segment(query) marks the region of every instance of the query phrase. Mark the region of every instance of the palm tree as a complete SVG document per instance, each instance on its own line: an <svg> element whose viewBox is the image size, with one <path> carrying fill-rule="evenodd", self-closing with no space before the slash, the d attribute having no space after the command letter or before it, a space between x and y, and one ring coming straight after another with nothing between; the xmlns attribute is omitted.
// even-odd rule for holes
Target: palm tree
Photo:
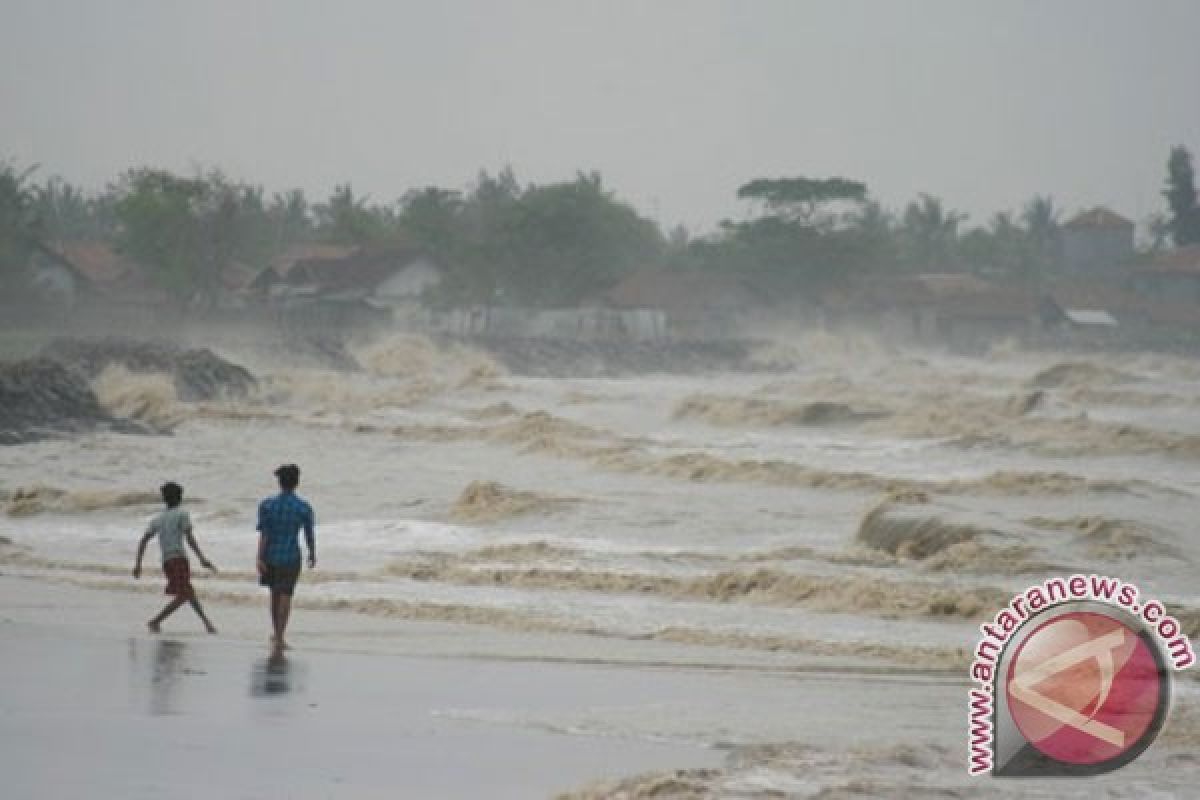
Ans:
<svg viewBox="0 0 1200 800"><path fill-rule="evenodd" d="M36 211L36 190L28 182L29 177L36 169L36 165L20 171L8 162L0 162L0 277L9 289L23 273L33 252L44 248L40 221Z"/></svg>
<svg viewBox="0 0 1200 800"><path fill-rule="evenodd" d="M967 214L945 210L940 199L927 194L921 194L916 201L910 202L904 211L902 227L906 259L911 267L921 271L946 271L955 268L960 224L967 218Z"/></svg>

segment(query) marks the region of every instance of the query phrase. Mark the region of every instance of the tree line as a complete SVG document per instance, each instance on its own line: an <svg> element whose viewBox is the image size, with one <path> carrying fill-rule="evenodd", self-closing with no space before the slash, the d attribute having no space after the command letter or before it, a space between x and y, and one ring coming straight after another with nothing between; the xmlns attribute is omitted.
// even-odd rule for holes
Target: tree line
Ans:
<svg viewBox="0 0 1200 800"><path fill-rule="evenodd" d="M724 220L711 235L693 236L681 226L667 232L605 186L599 173L578 173L572 180L523 185L509 167L494 174L484 171L465 189L430 187L412 189L393 202L377 202L344 184L315 204L299 189L272 194L213 169L186 176L144 166L128 170L101 192L88 192L56 176L37 182L35 169L0 161L0 282L7 296L19 295L31 263L64 242L101 240L148 269L153 279L181 301L216 294L223 269L234 263L263 268L288 248L307 243L337 243L376 249L421 248L447 267L432 303L504 303L539 306L573 305L604 290L632 271L644 268L695 269L735 274L765 295L811 294L866 274L965 271L1011 282L1035 282L1053 274L1061 253L1061 211L1049 196L1034 196L1017 212L998 212L983 225L967 226L967 216L925 193L893 212L871 198L866 183L846 178L762 178L748 181L736 191L750 212L740 221ZM1200 243L1200 218L1191 153L1181 145L1170 150L1164 194L1166 210L1151 223L1154 245Z"/></svg>

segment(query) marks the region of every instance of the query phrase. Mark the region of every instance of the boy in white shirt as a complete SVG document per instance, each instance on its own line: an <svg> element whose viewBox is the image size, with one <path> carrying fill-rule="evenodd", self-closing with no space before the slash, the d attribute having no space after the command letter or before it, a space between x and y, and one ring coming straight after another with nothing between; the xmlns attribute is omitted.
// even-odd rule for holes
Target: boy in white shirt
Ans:
<svg viewBox="0 0 1200 800"><path fill-rule="evenodd" d="M217 570L213 564L207 560L197 545L188 513L180 508L183 496L183 487L173 482L168 482L159 489L167 508L152 518L139 544L133 571L134 579L140 578L142 557L151 538L158 536L162 555L163 571L167 578L165 593L174 597L157 616L148 622L150 632L158 633L162 622L187 601L201 619L209 634L216 634L216 630L205 614L197 599L190 581L190 566L184 546L185 542L195 552L200 564L215 574Z"/></svg>

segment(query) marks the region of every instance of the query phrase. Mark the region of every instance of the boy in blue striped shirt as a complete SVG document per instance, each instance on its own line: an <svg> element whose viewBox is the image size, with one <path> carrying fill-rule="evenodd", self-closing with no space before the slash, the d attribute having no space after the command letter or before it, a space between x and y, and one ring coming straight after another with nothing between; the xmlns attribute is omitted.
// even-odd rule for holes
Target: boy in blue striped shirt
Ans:
<svg viewBox="0 0 1200 800"><path fill-rule="evenodd" d="M298 542L298 534L303 529L307 547L309 569L316 566L314 518L311 506L295 493L300 472L295 464L279 466L275 471L281 492L265 499L259 504L257 529L259 533L257 563L260 584L271 589L270 610L274 634L271 640L277 650L287 649L285 634L290 613L291 601L302 564L301 551Z"/></svg>

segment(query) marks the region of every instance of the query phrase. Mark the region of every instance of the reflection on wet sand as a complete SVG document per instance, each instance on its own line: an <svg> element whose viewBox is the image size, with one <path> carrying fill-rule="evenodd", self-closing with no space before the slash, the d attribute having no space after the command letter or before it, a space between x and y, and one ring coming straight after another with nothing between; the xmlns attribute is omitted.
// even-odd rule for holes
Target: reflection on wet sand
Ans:
<svg viewBox="0 0 1200 800"><path fill-rule="evenodd" d="M256 663L252 676L251 695L258 697L271 696L288 694L294 689L292 664L283 652L278 650L274 650L267 658Z"/></svg>
<svg viewBox="0 0 1200 800"><path fill-rule="evenodd" d="M149 702L150 714L157 716L179 713L180 678L186 673L187 654L185 642L164 639L156 642L151 670L151 688Z"/></svg>

